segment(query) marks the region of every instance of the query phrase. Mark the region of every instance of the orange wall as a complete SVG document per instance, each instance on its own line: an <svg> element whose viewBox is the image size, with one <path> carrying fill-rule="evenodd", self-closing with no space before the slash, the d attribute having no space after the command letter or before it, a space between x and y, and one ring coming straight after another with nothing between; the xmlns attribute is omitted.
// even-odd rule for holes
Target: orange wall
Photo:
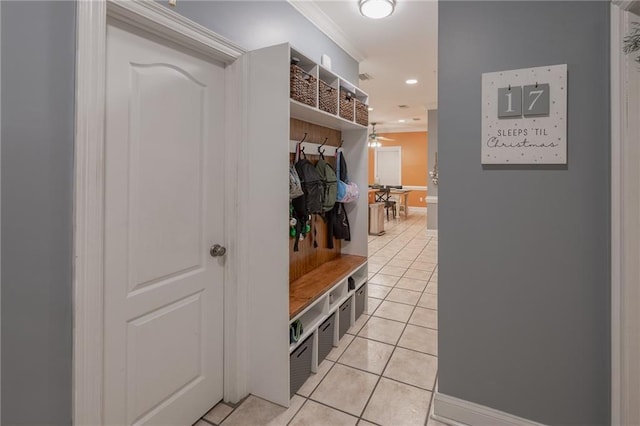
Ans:
<svg viewBox="0 0 640 426"><path fill-rule="evenodd" d="M428 137L427 132L409 132L405 133L380 133L379 135L395 140L393 141L381 141L381 146L401 146L402 154L402 182L403 186L427 186L428 171L427 160ZM426 191L412 191L409 195L409 206L415 206L426 207ZM369 148L369 183L374 184L374 148ZM422 196L423 201L419 202Z"/></svg>

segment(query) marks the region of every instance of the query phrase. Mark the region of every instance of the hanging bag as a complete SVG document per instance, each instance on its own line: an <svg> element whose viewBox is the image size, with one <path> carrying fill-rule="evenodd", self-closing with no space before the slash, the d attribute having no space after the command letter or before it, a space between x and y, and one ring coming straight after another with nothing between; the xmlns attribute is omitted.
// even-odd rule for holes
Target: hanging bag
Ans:
<svg viewBox="0 0 640 426"><path fill-rule="evenodd" d="M348 178L344 169L341 175L341 166L346 170L346 163L343 157L342 151L341 149L337 151L337 168L336 173L338 177L337 188L337 201L341 203L350 203L356 201L359 197L359 191L357 185L352 182L348 182Z"/></svg>
<svg viewBox="0 0 640 426"><path fill-rule="evenodd" d="M337 200L337 176L332 166L326 161L322 152L320 152L320 158L316 164L316 169L320 175L323 187L323 212L327 212L332 210Z"/></svg>
<svg viewBox="0 0 640 426"><path fill-rule="evenodd" d="M321 178L315 167L310 161L306 159L306 154L302 151L303 158L301 158L294 164L299 177L304 194L304 196L293 200L294 208L299 211L309 214L319 214L323 212L323 187Z"/></svg>
<svg viewBox="0 0 640 426"><path fill-rule="evenodd" d="M293 212L293 216L296 220L294 250L296 253L299 249L299 240L309 233L311 229L310 225L311 219L311 215L322 213L322 183L320 177L313 164L309 161L298 143L296 150L296 157L295 168L299 177L304 194L292 200ZM313 248L317 247L317 242L314 237L313 242ZM299 157L301 152L304 158ZM317 230L313 229L314 235Z"/></svg>
<svg viewBox="0 0 640 426"><path fill-rule="evenodd" d="M300 179L296 170L294 164L290 164L289 171L289 177L290 183L289 193L290 201L301 196L305 194L304 193L301 184Z"/></svg>

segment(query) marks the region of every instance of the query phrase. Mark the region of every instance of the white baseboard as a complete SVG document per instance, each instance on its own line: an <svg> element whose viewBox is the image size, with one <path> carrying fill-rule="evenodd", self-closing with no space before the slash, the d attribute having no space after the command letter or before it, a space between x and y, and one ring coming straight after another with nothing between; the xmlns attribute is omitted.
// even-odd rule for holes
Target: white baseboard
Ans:
<svg viewBox="0 0 640 426"><path fill-rule="evenodd" d="M426 235L430 237L438 237L438 230L436 229L427 229L426 231Z"/></svg>
<svg viewBox="0 0 640 426"><path fill-rule="evenodd" d="M437 392L435 396L434 401L434 411L432 417L440 422L454 426L466 425L475 426L542 426L542 424L491 408Z"/></svg>
<svg viewBox="0 0 640 426"><path fill-rule="evenodd" d="M427 213L427 207L409 206L409 211L410 213L415 212Z"/></svg>

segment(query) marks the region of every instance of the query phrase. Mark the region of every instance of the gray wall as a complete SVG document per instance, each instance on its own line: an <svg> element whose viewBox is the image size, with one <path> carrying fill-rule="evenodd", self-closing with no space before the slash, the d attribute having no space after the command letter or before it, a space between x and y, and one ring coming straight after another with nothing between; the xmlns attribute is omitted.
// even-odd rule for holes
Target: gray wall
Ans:
<svg viewBox="0 0 640 426"><path fill-rule="evenodd" d="M610 411L610 308L609 255L610 251L609 86L609 2L468 2L441 2L439 9L439 77L440 201L439 390L443 393L547 424L608 424ZM483 72L568 63L568 166L529 168L525 167L483 168L480 163L481 131L481 76Z"/></svg>
<svg viewBox="0 0 640 426"><path fill-rule="evenodd" d="M322 54L328 54L332 59L332 70L354 84L358 84L358 63L311 23L286 1L207 1L197 0L193 1L179 0L174 10L186 17L226 37L246 49L251 50L287 42L291 44L311 59L319 63ZM167 4L167 0L161 0L161 4Z"/></svg>
<svg viewBox="0 0 640 426"><path fill-rule="evenodd" d="M71 298L72 244L72 185L73 163L75 27L75 6L73 2L3 2L1 22L2 88L1 228L2 338L2 424L69 424L71 420L71 377L72 335Z"/></svg>

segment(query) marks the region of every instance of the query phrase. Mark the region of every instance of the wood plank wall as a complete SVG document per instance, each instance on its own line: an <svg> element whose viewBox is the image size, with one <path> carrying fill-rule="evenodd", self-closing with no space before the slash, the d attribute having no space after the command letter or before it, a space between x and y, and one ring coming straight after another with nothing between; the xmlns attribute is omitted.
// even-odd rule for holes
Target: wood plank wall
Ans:
<svg viewBox="0 0 640 426"><path fill-rule="evenodd" d="M312 228L311 237L315 228L315 239L319 246L314 249L310 235L299 243L299 252L293 252L294 239L290 237L289 252L290 261L289 270L289 279L291 283L325 263L340 256L341 245L339 240L334 240L334 249L327 249L327 227L323 219L317 215L312 215ZM300 141L307 132L306 142L321 144L327 138L327 145L338 146L341 139L341 131L290 118L290 139ZM306 156L313 164L319 159L318 152L307 148ZM335 167L335 158L327 156L325 160ZM290 161L294 161L294 154L290 154Z"/></svg>

